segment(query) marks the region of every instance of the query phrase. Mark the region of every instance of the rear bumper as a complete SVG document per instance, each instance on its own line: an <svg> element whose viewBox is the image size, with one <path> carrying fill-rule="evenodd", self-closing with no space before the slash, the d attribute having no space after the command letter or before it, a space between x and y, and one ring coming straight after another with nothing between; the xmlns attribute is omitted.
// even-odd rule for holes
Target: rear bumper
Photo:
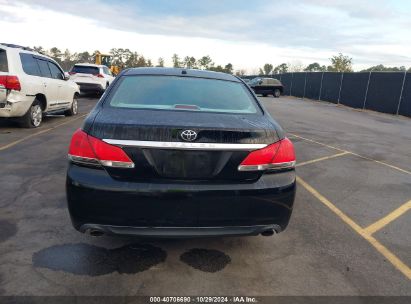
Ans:
<svg viewBox="0 0 411 304"><path fill-rule="evenodd" d="M109 235L128 235L144 237L178 238L200 237L229 236L254 236L267 231L273 231L274 233L278 233L282 231L281 227L275 224L271 225L243 226L210 227L139 227L119 226L115 226L95 224L83 224L79 229L79 231L85 233L95 231Z"/></svg>
<svg viewBox="0 0 411 304"><path fill-rule="evenodd" d="M104 90L103 86L101 84L97 83L86 83L76 82L79 87L81 92L103 92Z"/></svg>
<svg viewBox="0 0 411 304"><path fill-rule="evenodd" d="M15 91L11 91L8 96L0 96L0 113L0 117L20 117L24 115L29 109L33 102L35 97L26 95L21 92ZM0 95L2 94L0 87Z"/></svg>
<svg viewBox="0 0 411 304"><path fill-rule="evenodd" d="M257 182L231 184L179 183L168 181L151 183L147 182L126 182L116 180L110 177L106 171L88 168L70 164L68 169L66 186L68 206L73 226L78 230L84 232L89 229L101 230L110 234L128 234L144 236L178 236L245 235L254 235L270 229L280 232L287 227L292 211L296 188L295 179L295 170L272 174L265 174Z"/></svg>

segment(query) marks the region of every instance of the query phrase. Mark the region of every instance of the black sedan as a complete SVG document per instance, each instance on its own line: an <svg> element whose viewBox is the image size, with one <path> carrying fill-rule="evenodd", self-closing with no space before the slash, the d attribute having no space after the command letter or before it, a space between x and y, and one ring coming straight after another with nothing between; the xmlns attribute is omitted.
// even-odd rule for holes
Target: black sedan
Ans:
<svg viewBox="0 0 411 304"><path fill-rule="evenodd" d="M143 236L174 237L232 235L271 235L286 228L292 212L296 188L294 147L280 127L270 116L247 85L235 76L207 71L160 68L138 68L123 71L116 79L87 118L82 128L74 133L70 146L66 186L68 206L73 225L77 230L95 235L110 234L123 234Z"/></svg>

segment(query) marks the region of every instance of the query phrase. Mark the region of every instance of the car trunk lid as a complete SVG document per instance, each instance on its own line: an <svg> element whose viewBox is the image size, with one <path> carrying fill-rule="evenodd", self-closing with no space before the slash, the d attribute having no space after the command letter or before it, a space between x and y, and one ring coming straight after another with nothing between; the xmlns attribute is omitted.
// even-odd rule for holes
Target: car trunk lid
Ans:
<svg viewBox="0 0 411 304"><path fill-rule="evenodd" d="M105 109L99 113L88 133L109 143L122 147L133 161L136 166L132 169L107 168L108 172L115 178L130 180L148 179L153 180L171 179L183 181L232 181L257 179L261 173L251 172L238 172L238 166L250 151L260 148L279 140L278 136L271 123L263 114L244 115L187 111L161 111L151 110ZM187 130L195 132L198 136L192 141L185 141L181 133Z"/></svg>

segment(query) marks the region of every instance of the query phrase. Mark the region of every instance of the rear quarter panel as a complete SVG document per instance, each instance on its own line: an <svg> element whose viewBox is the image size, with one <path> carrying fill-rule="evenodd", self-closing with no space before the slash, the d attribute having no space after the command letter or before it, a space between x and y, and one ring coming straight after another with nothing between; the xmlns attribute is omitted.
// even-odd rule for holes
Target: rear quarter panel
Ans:
<svg viewBox="0 0 411 304"><path fill-rule="evenodd" d="M6 101L6 90L1 84L0 86L0 103L5 103Z"/></svg>

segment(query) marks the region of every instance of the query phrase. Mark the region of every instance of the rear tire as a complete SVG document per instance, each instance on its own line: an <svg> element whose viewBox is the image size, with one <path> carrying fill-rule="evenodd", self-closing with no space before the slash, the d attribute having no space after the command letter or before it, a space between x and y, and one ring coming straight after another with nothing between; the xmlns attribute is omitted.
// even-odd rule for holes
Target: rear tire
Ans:
<svg viewBox="0 0 411 304"><path fill-rule="evenodd" d="M73 116L78 114L78 102L77 98L78 98L77 94L73 96L73 102L72 100L71 108L67 110L64 112L65 116Z"/></svg>
<svg viewBox="0 0 411 304"><path fill-rule="evenodd" d="M280 89L275 89L273 93L273 97L275 98L279 98L281 96L281 92Z"/></svg>
<svg viewBox="0 0 411 304"><path fill-rule="evenodd" d="M109 86L109 84L107 81L105 88L99 93L99 97L100 97L105 93Z"/></svg>
<svg viewBox="0 0 411 304"><path fill-rule="evenodd" d="M19 122L21 127L26 128L36 128L40 126L42 121L43 115L43 111L40 103L36 98L33 103L30 107L26 114L20 118Z"/></svg>

